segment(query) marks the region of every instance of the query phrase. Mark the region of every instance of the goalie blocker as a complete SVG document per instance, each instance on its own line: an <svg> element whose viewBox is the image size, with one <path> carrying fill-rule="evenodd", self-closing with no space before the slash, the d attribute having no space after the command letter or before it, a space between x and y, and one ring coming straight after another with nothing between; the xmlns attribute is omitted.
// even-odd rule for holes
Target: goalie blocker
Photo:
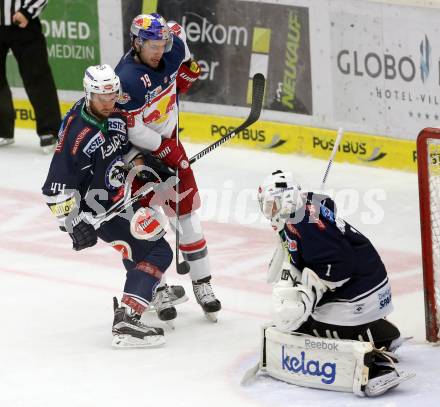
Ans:
<svg viewBox="0 0 440 407"><path fill-rule="evenodd" d="M338 340L314 337L297 333L289 334L281 332L272 326L262 328L260 361L258 365L248 371L243 378L242 384L248 384L259 371L277 379L293 384L306 387L345 392L351 392L359 396L378 396L395 387L402 382L414 376L414 374L396 370L393 363L397 361L394 354L374 348L370 343L351 340Z"/></svg>

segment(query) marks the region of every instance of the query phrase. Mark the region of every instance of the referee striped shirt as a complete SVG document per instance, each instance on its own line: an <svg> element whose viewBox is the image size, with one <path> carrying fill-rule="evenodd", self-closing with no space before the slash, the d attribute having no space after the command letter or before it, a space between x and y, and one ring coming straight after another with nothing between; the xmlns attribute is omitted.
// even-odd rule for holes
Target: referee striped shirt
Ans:
<svg viewBox="0 0 440 407"><path fill-rule="evenodd" d="M47 4L47 0L0 0L0 26L8 26L13 24L12 17L18 10L30 20L36 18L41 12Z"/></svg>

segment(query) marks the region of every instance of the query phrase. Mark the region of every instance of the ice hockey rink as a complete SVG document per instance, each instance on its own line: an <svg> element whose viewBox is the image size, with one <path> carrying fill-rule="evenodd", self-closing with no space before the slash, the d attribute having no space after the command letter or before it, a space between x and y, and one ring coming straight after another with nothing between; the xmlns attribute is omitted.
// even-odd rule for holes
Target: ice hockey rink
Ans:
<svg viewBox="0 0 440 407"><path fill-rule="evenodd" d="M247 387L239 386L242 374L258 360L260 326L269 320L271 287L266 283L266 268L273 251L275 235L259 214L255 193L261 179L275 169L291 170L304 188L312 190L319 187L326 165L325 161L296 156L282 156L270 153L221 147L207 155L194 165L204 204L201 211L212 264L213 286L223 305L217 325L207 321L193 298L189 277L177 275L172 267L167 273L169 283L183 284L191 300L179 306L174 331L155 319L154 313L147 317L166 329L166 344L163 348L114 350L111 346L112 296L120 296L125 276L119 253L104 244L77 253L72 250L69 237L60 232L40 193L51 158L39 152L38 140L31 130L16 130L16 144L0 150L0 259L0 302L2 311L0 343L0 406L8 407L171 406L183 407L318 406L440 406L440 347L429 346L425 341L417 178L415 174L334 163L326 186L339 205L339 214L370 238L380 253L388 269L393 291L394 311L389 319L398 324L404 337L412 337L399 350L401 368L416 373L416 377L383 396L373 399L360 398L351 394L301 388L263 376ZM204 146L186 144L190 156L196 153ZM170 232L167 237L173 246L174 238Z"/></svg>

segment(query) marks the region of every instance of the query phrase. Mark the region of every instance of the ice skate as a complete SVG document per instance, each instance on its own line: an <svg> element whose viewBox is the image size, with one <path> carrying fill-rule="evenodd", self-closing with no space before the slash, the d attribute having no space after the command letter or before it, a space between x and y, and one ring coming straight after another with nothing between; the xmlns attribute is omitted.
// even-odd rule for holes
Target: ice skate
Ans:
<svg viewBox="0 0 440 407"><path fill-rule="evenodd" d="M186 295L184 287L179 285L170 285L169 288L169 292L168 292L173 305L177 305L185 302L188 301L188 296Z"/></svg>
<svg viewBox="0 0 440 407"><path fill-rule="evenodd" d="M14 139L12 138L8 138L0 137L0 147L10 145L14 143Z"/></svg>
<svg viewBox="0 0 440 407"><path fill-rule="evenodd" d="M169 286L165 284L157 288L152 301L153 304L159 319L167 323L170 327L174 329L174 326L172 322L177 316L177 312L174 306L173 302L171 298L171 291Z"/></svg>
<svg viewBox="0 0 440 407"><path fill-rule="evenodd" d="M112 332L114 337L113 339L112 346L116 348L128 348L151 347L157 347L163 345L165 342L163 329L148 326L140 322L140 316L127 307L119 307L116 297L113 298L114 308L114 318Z"/></svg>
<svg viewBox="0 0 440 407"><path fill-rule="evenodd" d="M49 154L53 153L56 147L57 141L57 137L51 134L48 134L39 136L40 138L40 146L44 154Z"/></svg>
<svg viewBox="0 0 440 407"><path fill-rule="evenodd" d="M374 397L379 396L392 389L401 383L405 381L414 377L415 373L396 370L394 366L386 365L387 364L379 365L375 364L372 368L372 376L365 387L364 392L367 397Z"/></svg>
<svg viewBox="0 0 440 407"><path fill-rule="evenodd" d="M208 320L212 322L217 322L217 313L221 308L221 304L219 300L215 297L210 283L211 275L200 280L193 281L193 289L196 299L198 303L202 308L204 313Z"/></svg>

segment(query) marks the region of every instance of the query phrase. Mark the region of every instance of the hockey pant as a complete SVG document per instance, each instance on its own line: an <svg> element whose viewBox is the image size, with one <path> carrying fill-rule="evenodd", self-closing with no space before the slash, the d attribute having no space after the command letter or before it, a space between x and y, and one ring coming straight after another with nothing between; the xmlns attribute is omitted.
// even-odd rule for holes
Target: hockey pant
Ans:
<svg viewBox="0 0 440 407"><path fill-rule="evenodd" d="M207 245L203 232L199 216L195 211L200 207L200 199L197 185L192 170L188 169L183 176L178 175L180 179L179 186L179 196L183 198L179 202L180 243L179 247L184 259L189 263L190 269L190 274L192 281L196 281L211 276ZM167 217L175 218L176 214L176 205L175 201L176 191L172 190L161 194L151 194L140 200L141 205L145 207L157 205L161 205ZM142 184L135 180L133 184L133 192L140 188Z"/></svg>
<svg viewBox="0 0 440 407"><path fill-rule="evenodd" d="M307 321L298 328L296 332L318 337L340 339L357 340L367 342L373 342L375 347L380 348L384 347L388 350L391 343L400 337L400 332L398 328L386 319L380 319L366 324L354 326L341 326L319 322L310 317Z"/></svg>
<svg viewBox="0 0 440 407"><path fill-rule="evenodd" d="M130 222L123 217L117 216L107 223L105 223L99 228L98 233L99 238L110 244L122 254L124 264L126 271L126 278L122 302L129 306L140 314L147 308L152 299L155 288L162 278L163 274L170 265L172 261L173 255L171 248L167 241L162 237L154 241L136 239L130 232Z"/></svg>

